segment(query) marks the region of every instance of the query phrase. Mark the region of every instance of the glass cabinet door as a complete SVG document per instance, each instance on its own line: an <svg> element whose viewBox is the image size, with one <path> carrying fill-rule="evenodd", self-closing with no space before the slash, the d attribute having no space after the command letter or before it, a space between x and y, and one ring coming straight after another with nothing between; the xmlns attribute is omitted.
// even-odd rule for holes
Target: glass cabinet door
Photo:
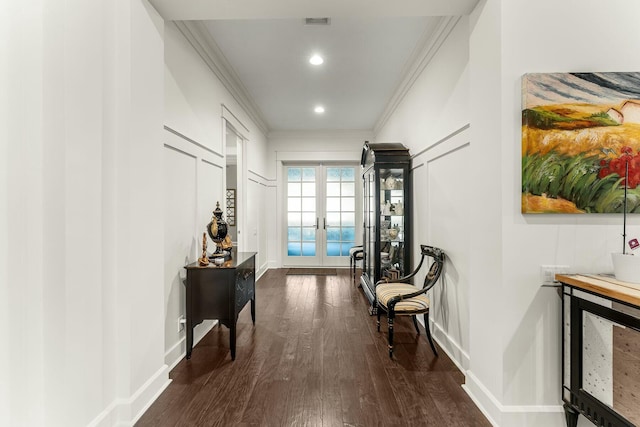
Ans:
<svg viewBox="0 0 640 427"><path fill-rule="evenodd" d="M405 275L404 251L405 233L405 212L404 169L380 169L380 184L379 188L380 194L380 227L379 231L380 249L380 278L387 277L393 280Z"/></svg>
<svg viewBox="0 0 640 427"><path fill-rule="evenodd" d="M376 259L373 255L375 252L375 246L377 241L376 234L376 199L375 174L373 168L365 177L365 184L364 182L366 196L365 201L365 233L364 240L365 254L370 254L370 256L366 256L364 260L364 269L370 276L374 275Z"/></svg>

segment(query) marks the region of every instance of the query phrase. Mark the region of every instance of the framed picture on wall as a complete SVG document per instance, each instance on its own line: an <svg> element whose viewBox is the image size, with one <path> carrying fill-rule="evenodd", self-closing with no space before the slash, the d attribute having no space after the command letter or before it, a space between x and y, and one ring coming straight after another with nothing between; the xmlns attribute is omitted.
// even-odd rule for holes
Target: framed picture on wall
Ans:
<svg viewBox="0 0 640 427"><path fill-rule="evenodd" d="M522 79L522 213L606 213L623 212L625 185L629 194L627 212L640 213L640 72L590 72L586 73L537 73L524 75Z"/></svg>

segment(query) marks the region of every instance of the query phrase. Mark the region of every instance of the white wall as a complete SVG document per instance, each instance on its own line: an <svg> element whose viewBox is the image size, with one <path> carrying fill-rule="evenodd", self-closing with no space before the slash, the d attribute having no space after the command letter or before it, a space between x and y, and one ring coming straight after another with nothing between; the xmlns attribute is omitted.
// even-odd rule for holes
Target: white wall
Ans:
<svg viewBox="0 0 640 427"><path fill-rule="evenodd" d="M184 265L197 260L202 250L202 236L218 201L224 209L225 195L226 165L223 132L223 109L233 114L234 125L247 140L247 164L252 176L265 173L264 157L266 138L174 24L167 21L165 28L165 132L162 138L164 145L164 177L162 181L165 200L164 211L164 269L165 273L164 308L165 362L172 367L185 355L186 347L185 330L178 332L178 319L185 314ZM251 204L246 210L251 246L242 250L259 252L257 262L258 276L265 270L263 258L266 252L266 227L257 225L261 218L253 213L265 211L264 204L266 188L249 181L247 197ZM210 329L214 321L206 320L195 329L195 343ZM213 251L214 244L207 236L209 252Z"/></svg>
<svg viewBox="0 0 640 427"><path fill-rule="evenodd" d="M476 207L471 217L470 256L470 365L466 375L466 389L491 419L501 424L501 410L503 367L503 314L507 304L503 289L502 246L502 167L504 163L501 156L501 121L489 116L501 110L501 98L496 91L500 83L501 75L495 64L500 62L501 46L501 18L500 3L495 1L482 1L470 17L469 67L469 107L472 162L469 166L469 172L473 178L470 205Z"/></svg>
<svg viewBox="0 0 640 427"><path fill-rule="evenodd" d="M348 131L324 132L320 131L300 132L270 132L267 155L267 176L272 179L276 178L281 162L291 159L327 161L336 160L346 160L360 162L360 155L364 141L373 139L373 133L366 131Z"/></svg>
<svg viewBox="0 0 640 427"><path fill-rule="evenodd" d="M588 71L640 71L640 57L628 53L640 49L640 34L634 28L640 7L637 3L618 0L607 2L606 8L596 1L556 3L548 0L536 3L535 9L525 1L503 2L503 49L501 90L504 109L502 152L506 163L514 166L504 169L502 216L512 219L503 222L505 279L506 298L510 302L505 332L504 355L505 359L504 400L506 404L521 404L525 402L547 405L557 403L561 394L557 384L561 366L557 357L552 364L545 360L559 353L559 310L556 294L538 288L538 273L540 264L568 264L573 271L592 272L612 271L610 253L619 250L621 227L619 218L610 215L557 217L553 216L524 216L520 214L520 77L527 72ZM640 219L632 218L631 236L640 232ZM607 40L624 40L624 44L611 46ZM570 55L561 40L570 40ZM540 31L540 22L544 22L544 31Z"/></svg>
<svg viewBox="0 0 640 427"><path fill-rule="evenodd" d="M522 74L533 72L592 71L637 71L640 67L640 58L628 54L640 47L640 34L634 30L634 19L640 12L640 5L623 1L608 2L605 9L597 1L563 2L488 1L479 6L471 37L471 78L472 144L482 148L477 151L484 168L493 176L497 170L501 176L482 181L501 194L497 216L502 221L498 231L494 219L481 215L488 225L485 230L473 234L499 259L487 265L496 276L490 281L473 275L472 287L480 289L472 297L472 328L471 369L475 384L471 386L490 411L501 425L564 425L560 405L560 303L555 291L540 288L539 269L541 264L567 264L572 271L591 272L612 271L610 254L619 248L620 219L610 215L522 215L520 211L521 177L520 167L521 99L520 83ZM484 329L492 325L497 328L502 341L497 348L487 343L496 341ZM631 234L640 232L638 218L632 218ZM625 40L622 45L611 45L607 40ZM501 313L498 319L485 318L490 313ZM501 295L491 302L482 295ZM475 310L475 295L482 306Z"/></svg>
<svg viewBox="0 0 640 427"><path fill-rule="evenodd" d="M442 285L434 288L431 298L434 303L430 315L433 323L431 327L435 337L463 370L469 367L469 284L470 184L473 180L468 167L470 160L468 97L468 18L461 18L395 111L380 129L375 138L379 141L399 141L408 146L413 157L413 195L414 205L413 258L416 265L420 256L419 244L434 245L445 250L447 258Z"/></svg>
<svg viewBox="0 0 640 427"><path fill-rule="evenodd" d="M70 1L63 4L9 1L8 25L10 58L3 67L3 99L11 106L6 133L8 144L3 151L3 179L2 227L8 258L6 274L6 317L11 320L9 336L2 347L2 361L9 367L9 378L3 378L0 425L76 426L130 424L168 383L168 372L163 360L162 299L162 193L152 184L161 180L163 22L145 0L111 2Z"/></svg>

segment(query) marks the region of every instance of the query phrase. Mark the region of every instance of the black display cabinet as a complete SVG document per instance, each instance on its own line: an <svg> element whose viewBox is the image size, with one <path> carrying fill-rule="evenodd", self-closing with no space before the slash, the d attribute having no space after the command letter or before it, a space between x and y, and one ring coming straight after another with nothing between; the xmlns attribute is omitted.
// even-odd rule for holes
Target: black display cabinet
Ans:
<svg viewBox="0 0 640 427"><path fill-rule="evenodd" d="M364 202L363 207L364 220L363 233L363 248L364 252L363 271L360 282L371 305L370 313L374 315L375 283L385 276L392 280L411 273L411 196L412 192L411 169L411 159L408 149L400 143L373 143L365 142L361 158Z"/></svg>

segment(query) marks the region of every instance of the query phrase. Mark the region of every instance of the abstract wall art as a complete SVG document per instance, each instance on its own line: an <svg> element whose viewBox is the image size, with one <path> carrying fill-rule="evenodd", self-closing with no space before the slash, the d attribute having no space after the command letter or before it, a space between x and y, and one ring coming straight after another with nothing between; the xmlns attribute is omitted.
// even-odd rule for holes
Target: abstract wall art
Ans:
<svg viewBox="0 0 640 427"><path fill-rule="evenodd" d="M624 188L627 187L627 212L640 213L640 72L604 72L600 73L537 73L524 75L522 81L522 194L521 207L523 213L605 213L622 212L624 203Z"/></svg>

